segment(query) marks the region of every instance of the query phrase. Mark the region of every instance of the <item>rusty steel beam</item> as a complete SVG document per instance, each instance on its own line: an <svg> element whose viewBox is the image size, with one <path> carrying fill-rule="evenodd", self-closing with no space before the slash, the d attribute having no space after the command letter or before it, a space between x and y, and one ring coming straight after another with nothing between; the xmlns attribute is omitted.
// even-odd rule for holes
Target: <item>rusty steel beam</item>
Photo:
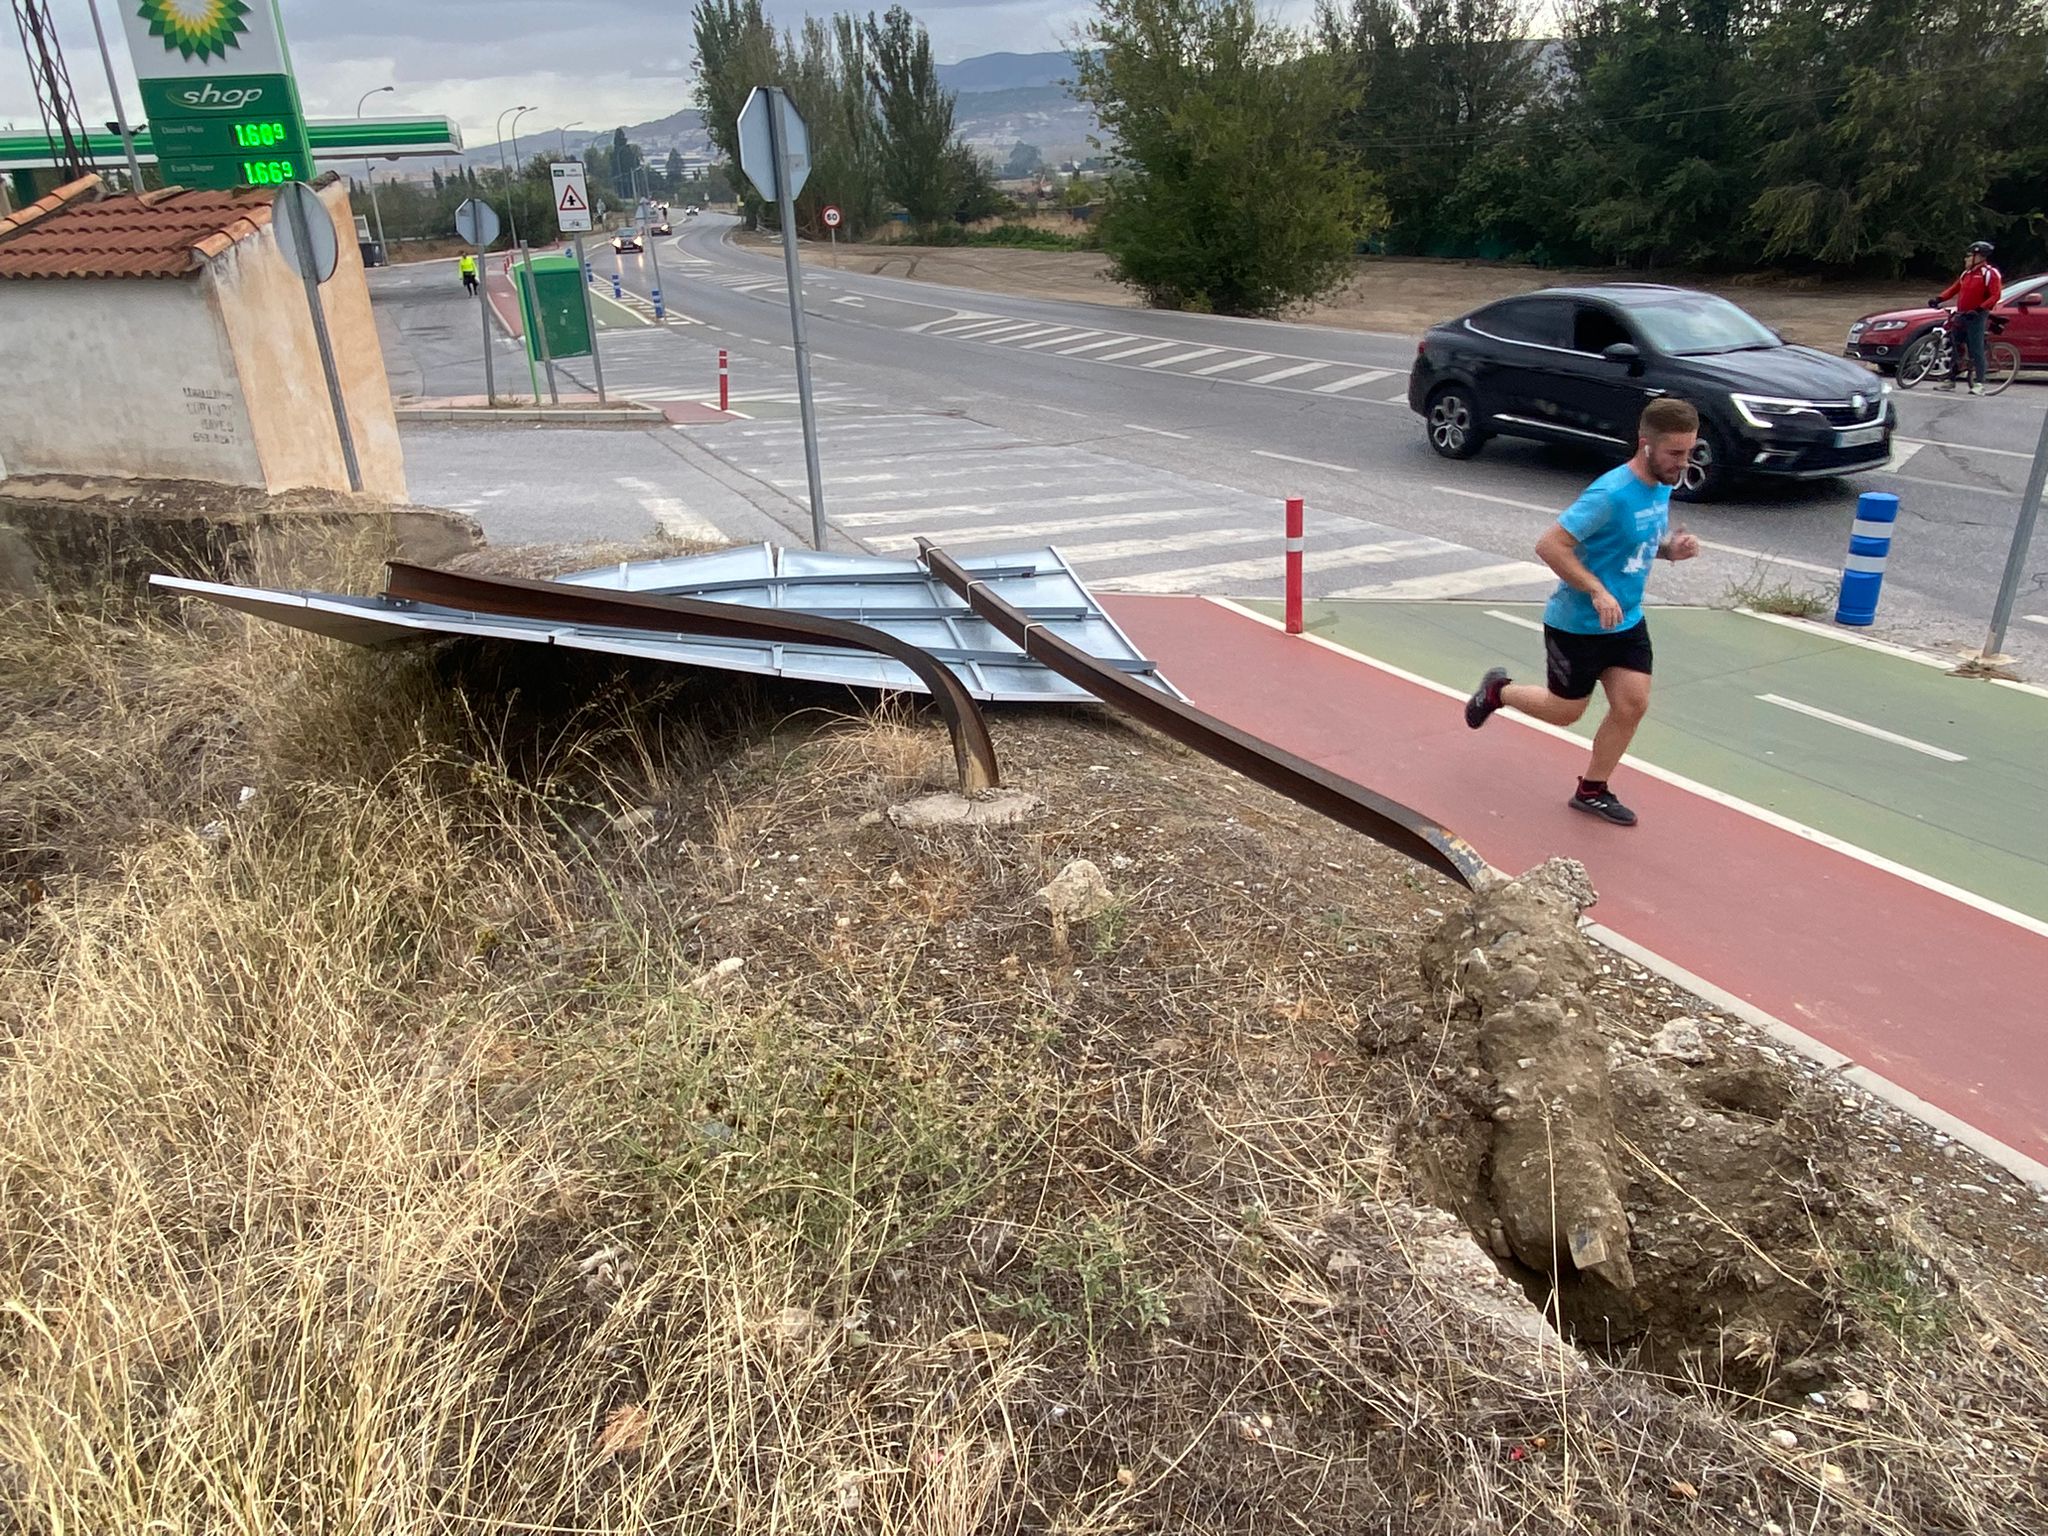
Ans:
<svg viewBox="0 0 2048 1536"><path fill-rule="evenodd" d="M386 597L473 612L567 624L784 644L836 646L880 654L904 665L926 686L946 722L952 742L960 786L965 794L998 786L999 774L992 740L976 701L952 672L928 653L878 629L844 620L672 596L637 594L551 582L467 574L395 561L388 564Z"/></svg>
<svg viewBox="0 0 2048 1536"><path fill-rule="evenodd" d="M938 548L920 538L920 555L926 566L976 613L1034 660L1121 711L1275 791L1397 851L1475 890L1489 866L1470 844L1407 807L1380 796L1309 761L1249 735L1092 656L1034 622Z"/></svg>

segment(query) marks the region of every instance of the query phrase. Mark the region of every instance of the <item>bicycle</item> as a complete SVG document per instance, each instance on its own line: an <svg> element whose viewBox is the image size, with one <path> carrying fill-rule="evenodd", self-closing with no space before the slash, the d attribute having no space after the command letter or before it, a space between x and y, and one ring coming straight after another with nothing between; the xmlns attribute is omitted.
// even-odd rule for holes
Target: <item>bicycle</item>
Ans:
<svg viewBox="0 0 2048 1536"><path fill-rule="evenodd" d="M1960 315L1954 311L1943 321L1923 334L1908 347L1897 366L1896 381L1900 389L1910 389L1930 378L1940 381L1954 379L1959 347L1955 329ZM1981 382L1985 396L1996 395L2010 385L2018 374L2021 361L2018 349L2012 343L1987 341L1986 353L1987 375ZM1996 336L2005 329L2005 319L1994 313L1987 318L1988 336Z"/></svg>

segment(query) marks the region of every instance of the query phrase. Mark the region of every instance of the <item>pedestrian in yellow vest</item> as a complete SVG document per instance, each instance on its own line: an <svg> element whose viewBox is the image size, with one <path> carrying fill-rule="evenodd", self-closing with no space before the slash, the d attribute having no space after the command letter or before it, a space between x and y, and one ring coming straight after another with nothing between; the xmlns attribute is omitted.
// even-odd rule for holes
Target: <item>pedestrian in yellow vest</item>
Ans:
<svg viewBox="0 0 2048 1536"><path fill-rule="evenodd" d="M478 290L478 266L474 254L465 254L460 259L459 265L460 275L467 293L474 297Z"/></svg>

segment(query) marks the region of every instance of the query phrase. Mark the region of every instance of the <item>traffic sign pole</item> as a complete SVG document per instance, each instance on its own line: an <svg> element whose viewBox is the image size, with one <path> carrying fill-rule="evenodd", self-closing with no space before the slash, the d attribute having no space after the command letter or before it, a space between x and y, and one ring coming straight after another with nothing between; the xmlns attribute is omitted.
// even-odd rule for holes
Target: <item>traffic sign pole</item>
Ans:
<svg viewBox="0 0 2048 1536"><path fill-rule="evenodd" d="M780 87L762 87L769 98L767 116L784 253L807 474L813 522L813 547L822 551L826 546L827 529L808 348L806 340L792 186L794 165L786 144L785 111L793 116L796 110Z"/></svg>
<svg viewBox="0 0 2048 1536"><path fill-rule="evenodd" d="M607 403L597 330L589 288L591 273L584 256L582 237L580 233L573 236L573 248L579 274L583 308L590 336L591 358L597 394L600 405Z"/></svg>
<svg viewBox="0 0 2048 1536"><path fill-rule="evenodd" d="M525 287L524 317L533 330L528 339L528 352L530 368L536 344L547 375L551 405L560 405L556 372L552 361L538 289L533 274L531 253L528 243L522 239L520 243ZM538 384L535 380L535 402L538 406Z"/></svg>
<svg viewBox="0 0 2048 1536"><path fill-rule="evenodd" d="M2016 518L2013 539L1995 603L1990 627L1980 660L1991 661L2000 657L2020 583L2025 571L2028 553L2044 493L2048 486L2048 417L2044 417L2040 436Z"/></svg>
<svg viewBox="0 0 2048 1536"><path fill-rule="evenodd" d="M486 244L480 240L475 245L478 273L478 297L482 323L483 351L488 405L495 409L495 384L491 326L491 304L487 290L488 265Z"/></svg>
<svg viewBox="0 0 2048 1536"><path fill-rule="evenodd" d="M295 238L295 255L304 286L325 381L336 424L350 492L362 492L361 475L320 295L316 250L306 207L310 200L327 217L312 188L302 183L293 183L280 190L278 201L285 202Z"/></svg>

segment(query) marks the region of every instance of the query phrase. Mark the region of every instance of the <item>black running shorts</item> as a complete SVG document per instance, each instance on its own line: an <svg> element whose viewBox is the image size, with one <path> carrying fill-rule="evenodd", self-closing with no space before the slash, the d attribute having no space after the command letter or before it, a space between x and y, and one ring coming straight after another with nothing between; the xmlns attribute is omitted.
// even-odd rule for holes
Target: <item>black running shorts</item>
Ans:
<svg viewBox="0 0 2048 1536"><path fill-rule="evenodd" d="M1548 691L1557 696L1578 701L1590 697L1604 672L1614 668L1652 674L1652 646L1646 619L1625 630L1586 635L1545 625Z"/></svg>

